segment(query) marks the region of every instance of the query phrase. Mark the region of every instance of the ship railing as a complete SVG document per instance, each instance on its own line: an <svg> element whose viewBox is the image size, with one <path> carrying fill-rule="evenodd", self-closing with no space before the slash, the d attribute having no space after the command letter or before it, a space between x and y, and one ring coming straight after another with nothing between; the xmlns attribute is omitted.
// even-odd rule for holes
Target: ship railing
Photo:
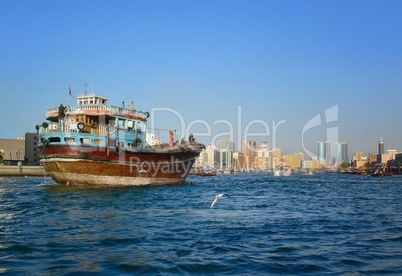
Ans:
<svg viewBox="0 0 402 276"><path fill-rule="evenodd" d="M129 109L121 107L115 106L111 106L111 114L115 116L125 116L131 118L145 121L148 118L149 114L150 113L135 110L133 109Z"/></svg>
<svg viewBox="0 0 402 276"><path fill-rule="evenodd" d="M50 133L48 132L53 133L59 132L61 131L59 123L49 123L47 127L48 128L43 128L45 132L46 133Z"/></svg>
<svg viewBox="0 0 402 276"><path fill-rule="evenodd" d="M88 133L96 135L105 136L106 136L108 132L108 128L110 128L110 126L106 125L100 125L92 124L94 125L89 125L85 127L84 133ZM64 124L64 131L67 132L80 132L78 128L78 122L68 122Z"/></svg>
<svg viewBox="0 0 402 276"><path fill-rule="evenodd" d="M90 104L86 105L69 106L67 111L71 112L78 111L101 111L109 113L112 115L119 115L123 116L127 115L131 115L135 117L140 118L146 119L147 117L147 113L145 112L135 110L111 105L108 106L104 105L103 105Z"/></svg>
<svg viewBox="0 0 402 276"><path fill-rule="evenodd" d="M82 111L90 112L103 113L110 113L111 111L111 106L109 106L98 104L88 104L84 105L80 105L72 106L68 106L67 111L68 112L73 112L71 113Z"/></svg>
<svg viewBox="0 0 402 276"><path fill-rule="evenodd" d="M108 131L109 126L107 125L100 125L96 126L97 127L91 129L91 133L96 135L105 136L110 132L110 130Z"/></svg>
<svg viewBox="0 0 402 276"><path fill-rule="evenodd" d="M41 135L51 133L58 133L62 132L67 133L76 132L80 132L78 128L78 122L70 122L60 123L54 122L48 124L47 127L42 126L44 125L39 126L38 133ZM105 136L116 131L114 126L104 125L92 125L85 129L85 133L88 133L96 135Z"/></svg>
<svg viewBox="0 0 402 276"><path fill-rule="evenodd" d="M67 106L66 112L71 113L79 113L80 111L94 113L103 113L110 114L114 116L124 116L130 118L141 120L145 121L148 117L150 113L146 112L138 111L133 109L120 107L112 105L92 104L88 104L84 105ZM59 107L53 107L46 110L45 118L57 117L59 114Z"/></svg>
<svg viewBox="0 0 402 276"><path fill-rule="evenodd" d="M85 112L102 113L111 113L111 108L110 106L100 105L78 105L76 106L68 106L66 110L66 112L71 113L78 113L81 111ZM53 107L48 109L47 110L45 116L47 118L58 117L59 115L59 107Z"/></svg>

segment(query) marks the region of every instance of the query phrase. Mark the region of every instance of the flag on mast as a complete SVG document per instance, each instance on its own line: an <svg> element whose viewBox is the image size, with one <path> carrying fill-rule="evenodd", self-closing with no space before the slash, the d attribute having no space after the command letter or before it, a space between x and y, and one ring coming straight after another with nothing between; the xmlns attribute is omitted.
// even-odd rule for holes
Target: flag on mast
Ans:
<svg viewBox="0 0 402 276"><path fill-rule="evenodd" d="M74 98L72 95L71 87L69 85L68 88L68 106L70 106L70 99L71 97Z"/></svg>

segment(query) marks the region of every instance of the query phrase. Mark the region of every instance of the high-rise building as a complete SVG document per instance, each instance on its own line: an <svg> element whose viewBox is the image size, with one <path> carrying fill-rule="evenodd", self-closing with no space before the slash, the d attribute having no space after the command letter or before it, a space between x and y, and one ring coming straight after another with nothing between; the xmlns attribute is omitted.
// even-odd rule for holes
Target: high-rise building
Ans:
<svg viewBox="0 0 402 276"><path fill-rule="evenodd" d="M363 159L363 152L359 151L355 151L357 152L354 152L352 160L357 161L362 161Z"/></svg>
<svg viewBox="0 0 402 276"><path fill-rule="evenodd" d="M257 157L257 161L254 167L255 169L265 171L269 170L271 167L271 161L269 147L267 143L268 142L261 142L259 145L259 150L258 148L256 159Z"/></svg>
<svg viewBox="0 0 402 276"><path fill-rule="evenodd" d="M382 139L382 136L381 139L380 139L378 147L379 147L379 153L380 155L385 153L384 148L384 143Z"/></svg>
<svg viewBox="0 0 402 276"><path fill-rule="evenodd" d="M257 145L256 141L248 140L242 140L242 148L241 150L247 161L245 162L248 162L247 167L250 167L251 163L254 162L254 157L255 159L258 148L257 150Z"/></svg>
<svg viewBox="0 0 402 276"><path fill-rule="evenodd" d="M257 145L256 141L248 140L243 140L242 143L242 153L246 156L253 157L257 154L255 154L257 151Z"/></svg>
<svg viewBox="0 0 402 276"><path fill-rule="evenodd" d="M248 165L247 159L243 154L238 152L234 152L233 155L233 161L232 166L234 170L239 171L250 171L250 168L246 166Z"/></svg>
<svg viewBox="0 0 402 276"><path fill-rule="evenodd" d="M220 151L214 146L208 145L204 151L200 153L200 155L198 159L197 158L198 164L196 165L200 166L216 168L219 168L220 164Z"/></svg>
<svg viewBox="0 0 402 276"><path fill-rule="evenodd" d="M37 133L26 133L25 136L25 153L24 162L28 164L37 165L39 165L39 154L37 146L38 146L38 137Z"/></svg>
<svg viewBox="0 0 402 276"><path fill-rule="evenodd" d="M348 155L348 143L346 142L337 142L336 145L336 163L337 165L341 165L344 162L349 162Z"/></svg>
<svg viewBox="0 0 402 276"><path fill-rule="evenodd" d="M304 154L300 152L296 152L296 153L285 155L282 156L282 158L283 162L290 166L293 170L301 168L302 162L304 159Z"/></svg>
<svg viewBox="0 0 402 276"><path fill-rule="evenodd" d="M389 160L393 158L393 156L389 149L385 154L384 143L382 137L381 138L378 145L379 152L377 156L377 162L384 164L385 163Z"/></svg>
<svg viewBox="0 0 402 276"><path fill-rule="evenodd" d="M234 145L233 141L221 139L216 141L216 147L219 152L219 158L214 158L220 162L218 163L214 162L215 166L215 168L218 168L222 170L231 169L233 169L232 168Z"/></svg>
<svg viewBox="0 0 402 276"><path fill-rule="evenodd" d="M232 168L233 158L233 151L232 151L229 149L221 149L220 152L220 163L219 167L221 170L225 170L229 169L230 170L234 168Z"/></svg>
<svg viewBox="0 0 402 276"><path fill-rule="evenodd" d="M321 165L325 166L329 166L330 164L330 143L327 141L318 141L318 160Z"/></svg>
<svg viewBox="0 0 402 276"><path fill-rule="evenodd" d="M279 165L282 160L282 152L280 148L273 148L271 151L271 169L273 169L278 165Z"/></svg>

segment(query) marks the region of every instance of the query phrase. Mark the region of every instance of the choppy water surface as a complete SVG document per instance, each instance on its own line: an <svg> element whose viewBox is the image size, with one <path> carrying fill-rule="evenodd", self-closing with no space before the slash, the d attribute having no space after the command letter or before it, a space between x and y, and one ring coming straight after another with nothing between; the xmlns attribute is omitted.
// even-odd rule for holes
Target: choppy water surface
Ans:
<svg viewBox="0 0 402 276"><path fill-rule="evenodd" d="M0 178L0 271L12 274L76 274L94 272L104 274L129 274L138 273L161 274L263 274L301 273L332 274L378 274L402 272L402 177L396 176L381 179L356 175L322 174L311 176L293 174L289 177L276 177L266 174L240 174L203 177L190 176L185 184L179 185L116 188L82 188L56 185L51 179L37 178ZM230 198L221 198L212 209L208 208L216 195L223 192L229 193Z"/></svg>

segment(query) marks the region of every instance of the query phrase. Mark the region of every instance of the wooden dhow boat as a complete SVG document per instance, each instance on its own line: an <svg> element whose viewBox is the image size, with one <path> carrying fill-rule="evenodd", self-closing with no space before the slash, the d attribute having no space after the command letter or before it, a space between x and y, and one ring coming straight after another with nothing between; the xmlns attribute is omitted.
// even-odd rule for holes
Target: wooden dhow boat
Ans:
<svg viewBox="0 0 402 276"><path fill-rule="evenodd" d="M38 150L45 171L59 184L74 185L117 186L160 184L174 184L183 182L201 151L206 148L203 144L196 142L191 133L188 140L181 139L170 130L170 143L154 143L154 134L148 132L147 127L148 112L136 111L132 102L128 107L108 105L106 97L94 93L90 94L86 93L76 97L76 105L66 105L48 109L45 116L48 121L36 126L39 136Z"/></svg>

